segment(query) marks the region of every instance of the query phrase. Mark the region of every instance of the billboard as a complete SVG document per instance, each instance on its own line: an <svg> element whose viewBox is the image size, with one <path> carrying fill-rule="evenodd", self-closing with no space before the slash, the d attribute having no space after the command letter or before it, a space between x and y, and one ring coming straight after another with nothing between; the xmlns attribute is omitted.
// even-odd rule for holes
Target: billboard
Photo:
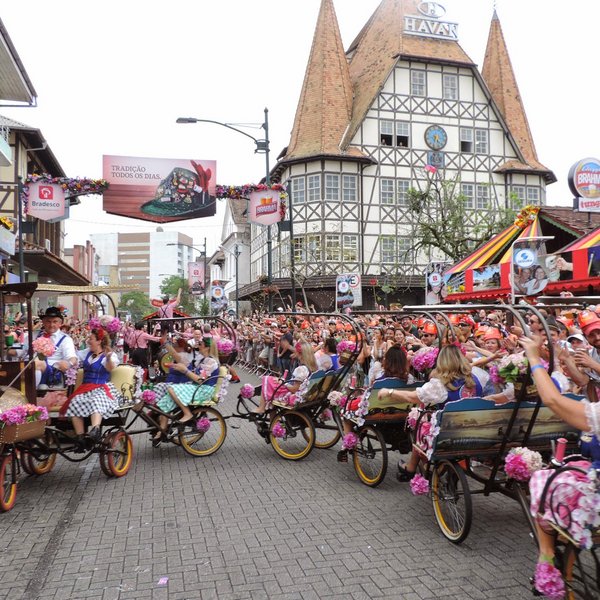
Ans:
<svg viewBox="0 0 600 600"><path fill-rule="evenodd" d="M549 275L549 269L545 268L545 242L547 238L523 238L525 239L515 241L513 245L512 264L512 288L514 296L534 296L540 294L546 287L550 280Z"/></svg>
<svg viewBox="0 0 600 600"><path fill-rule="evenodd" d="M362 291L361 278L360 274L339 274L336 279L336 310L342 310L349 307L358 307L362 306Z"/></svg>
<svg viewBox="0 0 600 600"><path fill-rule="evenodd" d="M103 176L110 185L103 195L103 209L109 213L144 220L163 223L216 215L216 161L208 160L170 159L111 156L103 155Z"/></svg>
<svg viewBox="0 0 600 600"><path fill-rule="evenodd" d="M441 304L448 293L445 284L443 273L452 264L445 262L430 262L427 268L425 286L425 304L430 305L434 305Z"/></svg>
<svg viewBox="0 0 600 600"><path fill-rule="evenodd" d="M250 222L264 226L273 225L281 221L283 217L281 208L280 197L280 192L275 190L257 190L250 194L249 210L248 213Z"/></svg>
<svg viewBox="0 0 600 600"><path fill-rule="evenodd" d="M188 280L189 290L192 295L202 295L205 290L205 279L204 262L188 262Z"/></svg>
<svg viewBox="0 0 600 600"><path fill-rule="evenodd" d="M39 181L28 184L29 189L27 215L46 221L57 221L66 217L66 207L67 205L64 191L61 185L46 183Z"/></svg>

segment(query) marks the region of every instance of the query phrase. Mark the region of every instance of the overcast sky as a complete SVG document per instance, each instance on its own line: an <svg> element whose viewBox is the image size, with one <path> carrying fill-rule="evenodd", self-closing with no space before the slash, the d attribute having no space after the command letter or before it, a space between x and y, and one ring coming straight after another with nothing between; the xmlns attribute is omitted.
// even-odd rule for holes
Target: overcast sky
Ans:
<svg viewBox="0 0 600 600"><path fill-rule="evenodd" d="M217 183L237 185L257 181L264 175L264 155L254 155L254 142L236 133L210 124L175 125L177 116L192 116L234 123L262 123L264 107L269 107L272 164L289 139L321 0L86 0L21 0L1 3L0 15L38 94L38 108L0 109L5 115L41 129L68 176L102 177L102 154L217 160ZM566 180L569 167L582 157L600 155L598 104L597 48L600 0L581 0L569 4L539 0L496 0L497 8L541 162L555 172L559 181L548 188L548 204L572 204ZM459 22L460 44L476 64L482 64L494 2L490 0L440 0L447 7L447 19ZM71 211L65 244L84 243L91 233L114 231L141 231L155 229L154 224L111 216L102 211L100 197L87 197ZM377 6L380 0L334 0L343 42L347 48ZM206 235L210 253L219 243L223 212L222 202L216 217L162 226L192 235L198 245ZM261 129L247 129L252 136L262 137Z"/></svg>

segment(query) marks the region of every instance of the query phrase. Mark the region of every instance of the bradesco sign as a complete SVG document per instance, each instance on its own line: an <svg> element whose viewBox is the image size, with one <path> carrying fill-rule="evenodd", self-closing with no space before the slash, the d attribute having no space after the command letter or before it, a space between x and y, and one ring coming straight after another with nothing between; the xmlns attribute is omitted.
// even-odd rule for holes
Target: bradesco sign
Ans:
<svg viewBox="0 0 600 600"><path fill-rule="evenodd" d="M569 186L575 197L574 202L574 209L584 212L600 212L600 160L593 158L586 158L574 164L569 171L568 180Z"/></svg>
<svg viewBox="0 0 600 600"><path fill-rule="evenodd" d="M57 184L50 184L41 182L29 183L29 187L27 215L46 221L54 221L59 220L65 217L66 207L65 193L62 187Z"/></svg>

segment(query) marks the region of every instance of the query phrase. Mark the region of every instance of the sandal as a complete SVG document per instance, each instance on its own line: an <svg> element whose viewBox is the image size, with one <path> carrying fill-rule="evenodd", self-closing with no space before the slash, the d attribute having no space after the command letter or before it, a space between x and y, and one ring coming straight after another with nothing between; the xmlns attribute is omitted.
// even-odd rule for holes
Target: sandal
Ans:
<svg viewBox="0 0 600 600"><path fill-rule="evenodd" d="M346 450L342 450L338 452L337 457L337 461L341 463L347 463L348 461L348 451Z"/></svg>
<svg viewBox="0 0 600 600"><path fill-rule="evenodd" d="M406 469L406 468L399 466L398 467L398 472L396 476L397 480L402 483L409 482L413 479L416 473L417 472L411 472Z"/></svg>

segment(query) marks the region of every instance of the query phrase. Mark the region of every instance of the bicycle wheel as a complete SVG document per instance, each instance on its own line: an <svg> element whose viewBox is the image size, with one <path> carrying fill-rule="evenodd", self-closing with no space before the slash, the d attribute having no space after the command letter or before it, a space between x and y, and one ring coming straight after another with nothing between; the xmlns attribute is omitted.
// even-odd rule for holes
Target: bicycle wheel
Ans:
<svg viewBox="0 0 600 600"><path fill-rule="evenodd" d="M562 564L562 572L566 588L566 600L574 600L579 599L592 600L600 597L600 585L599 576L600 564L596 563L590 553L589 561L583 561L587 556L582 556L583 552L572 544L568 543L564 550Z"/></svg>
<svg viewBox="0 0 600 600"><path fill-rule="evenodd" d="M226 423L219 411L213 408L206 407L194 410L194 417L179 433L178 439L181 446L187 453L194 457L207 456L216 453L224 443L227 432L227 428Z"/></svg>
<svg viewBox="0 0 600 600"><path fill-rule="evenodd" d="M315 430L311 419L301 412L293 411L283 411L277 413L271 421L269 430L270 440L275 451L282 457L288 460L299 460L304 458L311 452L315 442Z"/></svg>
<svg viewBox="0 0 600 600"><path fill-rule="evenodd" d="M315 441L314 446L319 449L328 449L336 445L341 437L339 430L333 416L331 409L325 408L318 413L313 421L315 432Z"/></svg>
<svg viewBox="0 0 600 600"><path fill-rule="evenodd" d="M108 470L110 476L119 477L126 475L132 464L133 450L133 445L130 437L125 431L118 431L107 436L105 443L108 448L100 453L100 465L105 475Z"/></svg>
<svg viewBox="0 0 600 600"><path fill-rule="evenodd" d="M452 542L458 544L465 540L469 533L472 521L472 501L465 473L462 469L454 463L449 461L442 461L433 468L431 487L431 495L435 517L438 525L446 538Z"/></svg>
<svg viewBox="0 0 600 600"><path fill-rule="evenodd" d="M47 430L37 452L36 453L26 452L23 457L22 464L25 471L29 474L42 475L51 471L56 463L57 453L49 448L56 447L55 436L51 431Z"/></svg>
<svg viewBox="0 0 600 600"><path fill-rule="evenodd" d="M357 434L359 439L356 448L352 451L353 457L353 462L356 473L361 482L370 487L375 487L381 483L385 477L388 463L387 448L382 433L375 428L367 425L360 428Z"/></svg>
<svg viewBox="0 0 600 600"><path fill-rule="evenodd" d="M0 457L0 512L6 512L12 509L16 500L17 491L16 474L15 470L17 467L12 454L8 454Z"/></svg>

